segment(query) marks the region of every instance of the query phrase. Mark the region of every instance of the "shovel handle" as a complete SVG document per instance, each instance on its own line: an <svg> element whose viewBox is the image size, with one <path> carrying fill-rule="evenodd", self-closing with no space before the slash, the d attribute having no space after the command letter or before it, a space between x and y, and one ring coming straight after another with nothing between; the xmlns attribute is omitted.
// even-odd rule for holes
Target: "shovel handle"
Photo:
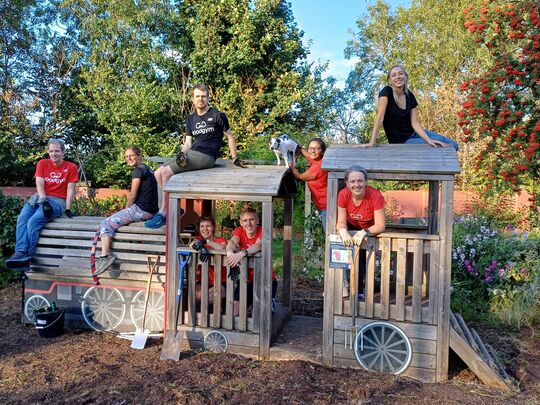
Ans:
<svg viewBox="0 0 540 405"><path fill-rule="evenodd" d="M147 286L146 290L144 308L143 312L142 329L144 332L145 325L146 315L149 297L150 289L154 272L156 268L159 263L159 256L155 255L150 255L147 257L147 261L149 274L147 282ZM152 263L152 258L154 260Z"/></svg>

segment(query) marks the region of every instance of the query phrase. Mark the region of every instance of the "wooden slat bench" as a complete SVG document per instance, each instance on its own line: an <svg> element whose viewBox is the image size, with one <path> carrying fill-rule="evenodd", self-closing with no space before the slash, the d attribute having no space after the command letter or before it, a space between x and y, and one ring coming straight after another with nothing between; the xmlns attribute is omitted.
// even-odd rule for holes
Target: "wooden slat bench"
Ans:
<svg viewBox="0 0 540 405"><path fill-rule="evenodd" d="M120 227L113 237L112 250L117 259L110 269L98 276L98 283L92 278L90 260L94 236L103 217L81 217L70 218L62 217L48 223L41 232L36 251L31 264L31 271L26 273L23 322L31 323L33 309L55 301L58 306L66 308L66 323L75 326L91 327L98 330L112 330L118 332L133 332L136 326L140 326L144 304L144 292L148 278L148 255L159 256L159 262L153 277L147 319L154 331L162 331L164 312L165 255L166 228L152 229L146 228L142 222ZM96 257L101 253L101 242L97 240ZM180 234L185 238L190 235Z"/></svg>
<svg viewBox="0 0 540 405"><path fill-rule="evenodd" d="M51 222L41 231L35 255L32 261L32 271L27 274L31 278L40 278L70 280L93 283L90 264L91 249L93 244L92 240L103 217L75 217L71 219L62 217ZM117 258L110 271L105 272L99 276L99 284L104 285L114 285L140 287L144 287L147 279L147 261L148 255L159 255L160 265L152 282L164 282L165 242L165 227L154 229L146 228L142 222L138 222L119 228L113 237L112 250ZM97 241L96 259L101 250L101 241Z"/></svg>

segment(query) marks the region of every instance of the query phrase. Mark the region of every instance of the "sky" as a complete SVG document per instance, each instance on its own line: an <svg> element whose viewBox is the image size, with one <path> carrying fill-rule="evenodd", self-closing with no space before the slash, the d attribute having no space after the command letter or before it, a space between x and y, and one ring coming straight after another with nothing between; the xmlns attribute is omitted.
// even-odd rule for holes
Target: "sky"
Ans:
<svg viewBox="0 0 540 405"><path fill-rule="evenodd" d="M362 16L367 14L367 7L375 3L375 0L290 0L294 17L300 30L304 31L303 41L306 46L311 39L309 61L319 61L324 62L329 61L329 67L328 74L335 77L338 81L338 85L342 86L348 74L354 65L355 61L345 59L344 52L347 42L352 36L348 30L356 30L356 21ZM407 7L411 0L386 0L394 10L399 5Z"/></svg>

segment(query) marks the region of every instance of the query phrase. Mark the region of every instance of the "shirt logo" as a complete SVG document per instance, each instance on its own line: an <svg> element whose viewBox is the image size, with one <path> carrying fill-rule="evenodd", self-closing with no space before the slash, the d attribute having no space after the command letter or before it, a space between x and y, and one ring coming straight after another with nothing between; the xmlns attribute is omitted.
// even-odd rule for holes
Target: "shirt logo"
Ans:
<svg viewBox="0 0 540 405"><path fill-rule="evenodd" d="M206 127L206 122L204 121L200 122L197 122L195 126L197 129L201 129Z"/></svg>
<svg viewBox="0 0 540 405"><path fill-rule="evenodd" d="M350 216L353 220L358 221L362 220L363 218L364 217L360 214L350 214Z"/></svg>
<svg viewBox="0 0 540 405"><path fill-rule="evenodd" d="M60 178L62 174L60 173L55 172L51 172L49 176L50 176L50 178L54 179L58 179Z"/></svg>

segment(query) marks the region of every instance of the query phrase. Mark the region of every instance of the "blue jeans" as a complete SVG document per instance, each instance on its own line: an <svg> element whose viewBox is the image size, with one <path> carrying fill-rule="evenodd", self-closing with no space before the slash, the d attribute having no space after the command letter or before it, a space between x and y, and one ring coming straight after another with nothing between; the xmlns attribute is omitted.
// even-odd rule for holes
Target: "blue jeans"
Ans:
<svg viewBox="0 0 540 405"><path fill-rule="evenodd" d="M39 237L40 230L52 219L59 217L63 214L65 205L65 200L60 198L52 197L48 197L48 201L53 209L53 214L51 218L45 217L42 205L39 204L34 207L28 203L25 204L17 220L16 235L16 244L15 251L26 253L28 256L33 257Z"/></svg>
<svg viewBox="0 0 540 405"><path fill-rule="evenodd" d="M425 130L426 134L433 140L440 141L444 143L449 144L458 152L458 145L455 141L437 133L430 131ZM420 144L427 142L422 138L415 132L404 142L407 144Z"/></svg>

